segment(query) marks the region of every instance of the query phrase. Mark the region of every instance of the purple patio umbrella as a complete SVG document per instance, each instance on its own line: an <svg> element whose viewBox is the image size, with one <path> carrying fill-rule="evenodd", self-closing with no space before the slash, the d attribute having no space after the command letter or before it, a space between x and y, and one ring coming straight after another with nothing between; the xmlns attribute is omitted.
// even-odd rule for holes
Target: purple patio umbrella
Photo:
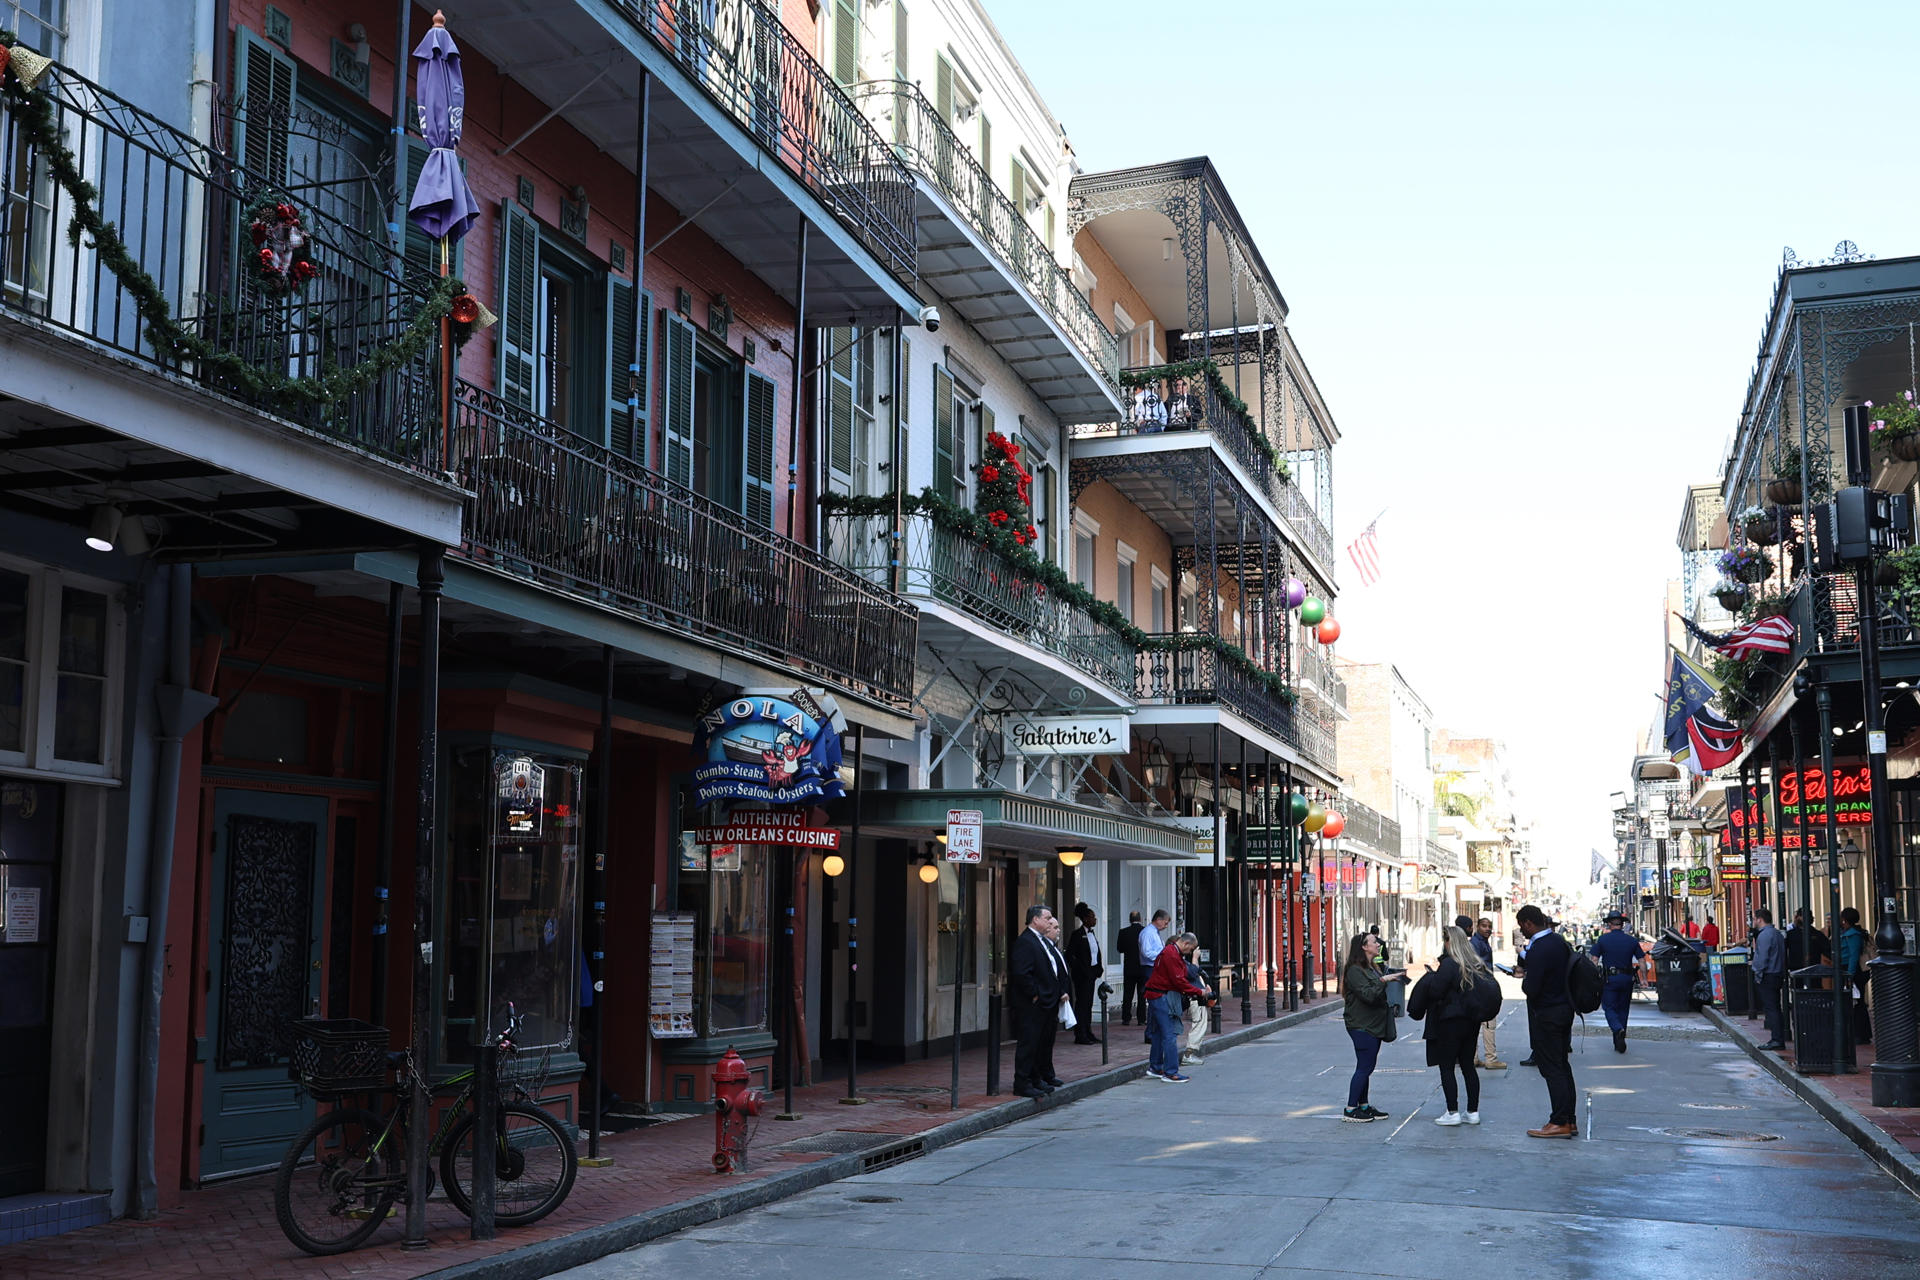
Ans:
<svg viewBox="0 0 1920 1280"><path fill-rule="evenodd" d="M444 13L435 12L432 27L413 52L420 131L430 148L409 206L409 220L434 239L457 243L477 218L480 211L459 166L454 150L460 141L464 111L464 84L460 52L445 27Z"/></svg>

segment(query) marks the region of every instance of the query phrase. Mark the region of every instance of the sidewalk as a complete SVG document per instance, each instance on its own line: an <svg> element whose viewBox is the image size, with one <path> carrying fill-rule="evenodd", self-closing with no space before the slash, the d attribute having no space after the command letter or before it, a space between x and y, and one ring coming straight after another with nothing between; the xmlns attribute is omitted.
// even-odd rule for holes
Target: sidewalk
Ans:
<svg viewBox="0 0 1920 1280"><path fill-rule="evenodd" d="M124 1220L0 1249L0 1274L11 1280L140 1277L144 1280L271 1280L350 1276L381 1280L542 1276L697 1222L708 1221L879 1166L904 1143L920 1138L914 1156L1124 1083L1144 1071L1146 1048L1140 1028L1114 1024L1105 1068L1099 1047L1060 1042L1054 1057L1067 1086L1043 1103L1011 1097L1012 1045L1001 1047L1001 1095L985 1095L987 1049L963 1052L959 1110L950 1110L951 1057L860 1070L861 1105L843 1105L845 1075L794 1091L796 1122L773 1121L783 1101L777 1092L752 1137L747 1174L721 1178L712 1173L713 1123L710 1115L690 1116L601 1139L600 1151L615 1161L609 1168L582 1168L567 1203L533 1228L503 1229L495 1242L469 1241L467 1220L437 1194L428 1207L429 1250L403 1250L398 1216L363 1248L334 1258L310 1258L287 1243L273 1216L270 1173L187 1193L186 1204L149 1223ZM1223 1002L1222 1035L1208 1038L1202 1052L1228 1047L1341 1007L1339 1000L1314 1000L1296 1014L1265 1020L1265 991L1254 996L1254 1023L1242 1026L1238 1000Z"/></svg>

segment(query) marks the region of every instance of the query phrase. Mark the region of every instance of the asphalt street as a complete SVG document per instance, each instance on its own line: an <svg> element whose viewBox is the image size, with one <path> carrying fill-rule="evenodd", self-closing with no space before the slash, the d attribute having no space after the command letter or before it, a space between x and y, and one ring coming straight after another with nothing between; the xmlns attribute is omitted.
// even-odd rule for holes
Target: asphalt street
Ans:
<svg viewBox="0 0 1920 1280"><path fill-rule="evenodd" d="M686 1231L562 1274L573 1280L614 1280L671 1274L770 1277L1108 1278L1157 1277L1181 1263L1208 1277L1497 1277L1680 1280L1701 1276L1920 1278L1920 1203L1728 1041L1686 1025L1678 1038L1639 1040L1621 1057L1605 1036L1575 1037L1575 1073L1592 1132L1573 1142L1529 1139L1524 1130L1547 1119L1546 1090L1532 1069L1485 1073L1481 1127L1440 1128L1438 1074L1425 1066L1417 1025L1400 1020L1402 1039L1385 1047L1370 1096L1391 1119L1356 1125L1339 1117L1353 1054L1337 1013L1208 1058L1187 1085L1141 1080L895 1167L827 1186L763 1209ZM1510 1002L1503 1014L1502 1055L1518 1064L1525 1012Z"/></svg>

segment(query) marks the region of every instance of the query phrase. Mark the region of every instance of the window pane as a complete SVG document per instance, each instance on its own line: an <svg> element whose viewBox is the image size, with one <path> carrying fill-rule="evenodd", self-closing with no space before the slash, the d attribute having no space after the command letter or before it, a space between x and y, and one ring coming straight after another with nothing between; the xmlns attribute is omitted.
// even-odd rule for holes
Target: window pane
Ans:
<svg viewBox="0 0 1920 1280"><path fill-rule="evenodd" d="M108 602L105 595L69 588L62 591L61 620L59 643L59 668L61 672L96 676L105 675Z"/></svg>
<svg viewBox="0 0 1920 1280"><path fill-rule="evenodd" d="M22 664L0 662L0 750L17 752L24 750L24 688L26 667Z"/></svg>
<svg viewBox="0 0 1920 1280"><path fill-rule="evenodd" d="M102 763L105 680L84 676L63 674L59 677L56 700L55 755L58 760L94 764Z"/></svg>
<svg viewBox="0 0 1920 1280"><path fill-rule="evenodd" d="M0 659L26 660L27 605L30 580L26 574L0 570Z"/></svg>
<svg viewBox="0 0 1920 1280"><path fill-rule="evenodd" d="M954 983L958 969L960 945L959 877L956 865L943 860L939 864L939 877L936 888L937 984L949 987Z"/></svg>

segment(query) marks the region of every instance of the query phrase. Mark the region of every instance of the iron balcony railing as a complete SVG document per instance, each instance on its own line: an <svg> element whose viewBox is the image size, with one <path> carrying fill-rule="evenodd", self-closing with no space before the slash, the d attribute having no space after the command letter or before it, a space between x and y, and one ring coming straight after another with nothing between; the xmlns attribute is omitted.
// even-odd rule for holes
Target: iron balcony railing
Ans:
<svg viewBox="0 0 1920 1280"><path fill-rule="evenodd" d="M1184 431L1206 431L1227 454L1234 458L1324 568L1333 566L1331 534L1307 498L1280 467L1281 458L1251 416L1225 398L1206 372L1180 373L1177 366L1145 366L1126 369L1121 376L1126 413L1122 421L1073 425L1070 429L1073 438L1125 437Z"/></svg>
<svg viewBox="0 0 1920 1280"><path fill-rule="evenodd" d="M1082 671L1124 692L1133 686L1133 649L1119 633L1063 600L998 553L935 522L923 512L905 517L901 567L903 594L954 604L976 619L1016 639L1064 659ZM829 517L829 550L832 558L868 580L884 583L891 579L892 516L836 514Z"/></svg>
<svg viewBox="0 0 1920 1280"><path fill-rule="evenodd" d="M1263 681L1236 667L1211 648L1179 649L1164 647L1192 641L1192 636L1178 633L1149 636L1149 646L1137 654L1135 695L1140 704L1225 706L1290 744L1298 745L1300 720L1294 707Z"/></svg>
<svg viewBox="0 0 1920 1280"><path fill-rule="evenodd" d="M819 678L901 710L911 703L918 610L866 579L617 453L507 405L490 392L463 382L457 386L452 469L473 495L466 507L464 556L505 573L590 602L604 602L643 620Z"/></svg>
<svg viewBox="0 0 1920 1280"><path fill-rule="evenodd" d="M1794 630L1791 653L1766 655L1751 671L1747 685L1728 709L1736 720L1744 722L1766 706L1805 659L1817 654L1853 654L1859 649L1860 613L1858 585L1852 573L1831 573L1802 578L1788 588L1787 613ZM1876 638L1883 648L1920 646L1920 611L1904 600L1892 598L1884 586L1878 593L1879 615Z"/></svg>
<svg viewBox="0 0 1920 1280"><path fill-rule="evenodd" d="M1402 830L1400 824L1368 806L1344 797L1339 803L1339 809L1345 820L1343 838L1351 838L1380 854L1398 857L1402 851Z"/></svg>
<svg viewBox="0 0 1920 1280"><path fill-rule="evenodd" d="M332 172L298 198L316 277L286 298L262 291L246 222L252 205L289 182L292 173L259 173L62 66L40 81L78 173L95 188L94 206L125 242L127 254L150 281L170 320L203 346L204 356L179 361L157 353L150 330L158 318L109 267L90 236L70 233L76 205L17 112L6 114L0 132L0 308L267 414L432 475L440 473L439 403L431 373L438 343L331 403L293 396L236 377L233 365L294 379L359 368L402 335L432 282L395 276L374 177L363 171ZM272 139L256 151L282 167L332 154L326 123L297 113L249 110L242 104L222 108L218 134Z"/></svg>
<svg viewBox="0 0 1920 1280"><path fill-rule="evenodd" d="M893 275L909 280L916 274L915 187L912 175L847 95L781 21L778 11L751 0L612 0L628 19L668 54L723 108L759 140L780 166L820 197Z"/></svg>
<svg viewBox="0 0 1920 1280"><path fill-rule="evenodd" d="M1303 644L1297 648L1294 657L1294 671L1298 685L1311 688L1325 697L1334 706L1344 711L1348 705L1346 684L1329 658L1316 648Z"/></svg>
<svg viewBox="0 0 1920 1280"><path fill-rule="evenodd" d="M1120 366L1118 339L1099 319L1088 299L1075 287L1046 242L1000 188L917 86L897 81L871 81L854 86L849 93L885 133L889 131L897 152L913 170L933 185L988 244L1013 276L1020 280L1110 386L1117 388Z"/></svg>
<svg viewBox="0 0 1920 1280"><path fill-rule="evenodd" d="M1457 875L1465 870L1461 854L1432 839L1425 841L1425 861L1438 872Z"/></svg>

